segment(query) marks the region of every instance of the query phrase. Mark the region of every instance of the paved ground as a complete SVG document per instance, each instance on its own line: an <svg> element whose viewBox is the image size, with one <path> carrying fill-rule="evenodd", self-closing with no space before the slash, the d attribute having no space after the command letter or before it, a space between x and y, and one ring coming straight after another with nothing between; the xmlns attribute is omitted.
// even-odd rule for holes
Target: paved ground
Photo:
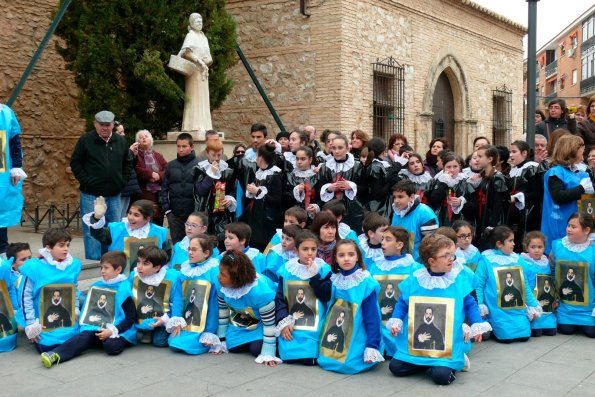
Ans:
<svg viewBox="0 0 595 397"><path fill-rule="evenodd" d="M435 386L426 374L397 379L389 374L387 362L379 365L370 372L349 376L326 372L317 367L313 368L283 364L275 368L268 368L254 363L253 358L245 354L218 356L188 356L148 346L138 346L127 350L120 356L108 357L99 351L91 351L78 358L48 370L42 366L39 356L21 333L16 351L0 354L0 396L140 396L173 396L178 395L201 396L319 396L450 396L539 396L595 396L595 341L579 335L536 338L525 343L502 345L489 341L475 345L470 355L472 367L470 372L458 374L455 384L444 387ZM12 229L9 234L11 241L28 241L37 248L42 237L21 229ZM82 239L73 240L73 254L80 257L82 250Z"/></svg>

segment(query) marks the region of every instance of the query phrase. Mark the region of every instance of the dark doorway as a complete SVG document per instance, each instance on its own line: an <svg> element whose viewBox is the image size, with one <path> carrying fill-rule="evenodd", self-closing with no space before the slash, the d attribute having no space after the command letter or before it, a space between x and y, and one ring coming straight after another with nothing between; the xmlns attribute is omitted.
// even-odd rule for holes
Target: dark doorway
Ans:
<svg viewBox="0 0 595 397"><path fill-rule="evenodd" d="M433 98L433 106L432 110L434 114L433 119L432 133L433 138L440 137L445 137L449 143L449 147L453 148L455 147L454 134L454 101L453 94L450 82L448 78L444 72L442 72L437 81Z"/></svg>

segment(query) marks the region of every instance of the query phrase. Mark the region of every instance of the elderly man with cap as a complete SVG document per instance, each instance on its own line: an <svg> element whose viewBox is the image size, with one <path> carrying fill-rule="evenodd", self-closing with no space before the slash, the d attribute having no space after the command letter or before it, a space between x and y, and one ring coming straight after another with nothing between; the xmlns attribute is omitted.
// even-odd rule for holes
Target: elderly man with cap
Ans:
<svg viewBox="0 0 595 397"><path fill-rule="evenodd" d="M133 158L125 138L116 134L112 133L114 125L114 113L105 110L96 114L94 124L95 130L83 134L79 139L72 154L70 165L73 173L80 183L80 208L81 216L94 210L94 201L99 195L104 197L108 208L105 214L105 222L115 222L120 221L120 192L126 184L133 167ZM102 253L107 252L107 246L103 246L91 237L88 226L83 223L85 254L86 259L99 260Z"/></svg>

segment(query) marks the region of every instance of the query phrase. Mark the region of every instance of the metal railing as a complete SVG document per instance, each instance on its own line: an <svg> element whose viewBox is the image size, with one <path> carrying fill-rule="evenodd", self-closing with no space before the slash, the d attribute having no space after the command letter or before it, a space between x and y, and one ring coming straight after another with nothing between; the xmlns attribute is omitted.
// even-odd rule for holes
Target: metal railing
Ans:
<svg viewBox="0 0 595 397"><path fill-rule="evenodd" d="M80 208L78 204L63 204L58 206L54 205L44 206L36 206L33 208L24 207L22 212L21 227L32 227L36 233L41 229L44 222L47 223L47 228L56 227L62 227L67 228L74 224L77 231L80 230L81 226L80 221Z"/></svg>
<svg viewBox="0 0 595 397"><path fill-rule="evenodd" d="M545 71L545 77L548 78L554 75L555 74L557 74L558 69L557 64L557 60L554 60L554 61L547 65L546 64Z"/></svg>

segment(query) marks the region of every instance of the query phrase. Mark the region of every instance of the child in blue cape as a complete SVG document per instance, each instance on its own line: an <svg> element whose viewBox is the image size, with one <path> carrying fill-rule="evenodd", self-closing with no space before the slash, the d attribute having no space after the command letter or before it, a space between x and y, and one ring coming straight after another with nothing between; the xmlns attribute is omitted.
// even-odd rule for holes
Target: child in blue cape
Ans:
<svg viewBox="0 0 595 397"><path fill-rule="evenodd" d="M569 335L581 332L591 338L595 338L595 246L589 236L594 230L593 218L584 214L573 213L570 217L567 224L565 237L553 242L550 257L555 275L558 301L557 316L558 331L563 334Z"/></svg>
<svg viewBox="0 0 595 397"><path fill-rule="evenodd" d="M179 297L183 302L182 306L183 328L179 334L172 333L169 339L169 345L172 350L194 355L210 352L217 355L226 351L225 346L216 335L218 326L217 279L219 271L219 260L213 253L218 242L217 237L204 234L197 234L190 238L188 249L189 258L181 266L179 277L182 287L179 291Z"/></svg>
<svg viewBox="0 0 595 397"><path fill-rule="evenodd" d="M361 248L364 261L367 268L371 267L375 258L384 256L381 245L383 238L383 233L389 225L388 219L375 212L369 212L364 218L362 225L363 233L358 238L359 247Z"/></svg>
<svg viewBox="0 0 595 397"><path fill-rule="evenodd" d="M299 225L303 229L305 228L308 220L308 214L305 209L298 206L293 206L286 210L284 214L284 221L283 226L294 225ZM267 255L270 249L274 246L281 243L282 235L282 229L276 229L275 233L271 239L263 253Z"/></svg>
<svg viewBox="0 0 595 397"><path fill-rule="evenodd" d="M11 277L11 267L14 257L6 261L2 260L0 267L0 296L4 304L0 313L0 352L7 352L16 349L16 340L18 329L15 314L18 307L17 294L14 284ZM10 298L5 301L4 298Z"/></svg>
<svg viewBox="0 0 595 397"><path fill-rule="evenodd" d="M551 273L550 264L548 258L544 254L546 243L546 238L544 234L538 231L531 231L526 233L523 239L523 247L525 252L521 253L521 257L527 262L527 285L533 290L538 302L542 309L543 314L531 323L531 337L538 337L543 335L552 336L556 335L556 330L557 320L554 312L555 296L555 288L553 275Z"/></svg>
<svg viewBox="0 0 595 397"><path fill-rule="evenodd" d="M298 225L289 225L282 228L282 239L281 243L276 245L271 248L266 256L266 267L264 274L277 284L278 278L277 272L287 261L297 257L295 242L296 236L304 230Z"/></svg>
<svg viewBox="0 0 595 397"><path fill-rule="evenodd" d="M169 266L177 270L180 270L181 265L188 260L188 249L190 238L194 235L204 233L206 233L208 228L208 218L204 213L196 212L192 212L188 217L184 225L185 227L185 232L186 236L180 241L174 245L171 258L170 259ZM219 250L216 246L211 253L214 257L219 255Z"/></svg>
<svg viewBox="0 0 595 397"><path fill-rule="evenodd" d="M182 302L180 290L181 286L177 271L166 266L167 256L164 251L154 246L150 246L138 250L138 260L136 268L130 274L128 279L132 287L134 303L137 311L137 322L136 326L137 334L140 343L151 343L157 347L168 347L168 333L177 336L185 325L182 316Z"/></svg>
<svg viewBox="0 0 595 397"><path fill-rule="evenodd" d="M509 343L515 341L527 341L531 334L531 327L530 323L540 316L543 312L527 283L529 269L524 259L514 252L514 233L508 226L498 226L488 232L489 245L494 248L482 252L482 258L475 272L475 284L477 299L482 317L487 318L493 329L493 334L496 340L503 343Z"/></svg>
<svg viewBox="0 0 595 397"><path fill-rule="evenodd" d="M220 286L218 290L219 318L219 325L217 335L221 340L225 339L226 345L231 353L249 352L256 357L255 362L273 367L282 362L276 355L275 316L275 292L273 283L268 278L257 273L248 256L241 251L234 250L224 252L220 262L218 280Z"/></svg>
<svg viewBox="0 0 595 397"><path fill-rule="evenodd" d="M251 227L247 224L243 222L236 222L225 225L225 238L224 243L227 251L240 251L247 255L251 261L257 273L264 274L266 267L266 258L258 249L249 247L249 244L251 240L252 232Z"/></svg>
<svg viewBox="0 0 595 397"><path fill-rule="evenodd" d="M9 244L6 252L7 260L2 260L2 265L7 267L10 277L10 283L13 287L15 291L15 300L11 299L12 306L15 314L15 318L19 326L24 328L25 325L22 321L23 317L22 315L21 298L20 294L16 293L19 289L22 280L22 276L19 269L27 260L31 259L32 255L29 243L18 242ZM10 293L10 287L8 289Z"/></svg>
<svg viewBox="0 0 595 397"><path fill-rule="evenodd" d="M389 366L390 371L396 376L401 377L430 370L430 375L435 383L441 385L448 385L456 379L455 372L463 370L466 362L465 343L472 337L479 343L483 333L491 329L490 325L482 320L475 300L472 295L473 283L471 273L466 271L464 266L455 260L455 245L452 240L444 235L436 234L424 238L419 247L421 261L425 267L417 270L399 285L402 293L391 319L386 326L397 339L397 351ZM469 327L464 324L466 317L472 325Z"/></svg>
<svg viewBox="0 0 595 397"><path fill-rule="evenodd" d="M478 248L473 245L472 242L474 237L472 224L464 220L458 220L453 223L452 228L456 234L457 240L456 244L457 248L455 255L468 267L469 267L474 273L481 258L481 254Z"/></svg>
<svg viewBox="0 0 595 397"><path fill-rule="evenodd" d="M389 330L384 326L391 318L397 302L401 294L399 284L408 277L416 270L422 267L421 264L417 263L410 254L406 252L406 248L409 242L409 234L406 229L401 227L389 226L382 234L382 256L377 258L373 261L369 271L382 287L378 299L378 304L380 308L382 321L381 331L385 348L385 355L389 357L393 357L397 348L395 338L391 335Z"/></svg>
<svg viewBox="0 0 595 397"><path fill-rule="evenodd" d="M120 250L124 251L127 239L131 238L138 238L157 237L157 248L171 252L171 246L167 238L168 229L154 224L150 221L154 214L154 203L148 200L137 200L131 204L127 217L120 222L110 222L107 226L104 215L107 209L104 198L100 196L94 201L94 212L86 214L82 217L83 222L89 226L90 233L93 238L108 246L108 251L116 250ZM132 262L131 267L128 271L132 271L136 264Z"/></svg>
<svg viewBox="0 0 595 397"><path fill-rule="evenodd" d="M136 320L136 312L132 298L132 291L126 278L122 273L126 266L126 255L121 251L111 251L103 254L100 261L102 280L93 283L89 289L79 322L80 326L80 332L52 350L41 354L41 361L47 369L56 364L66 362L93 347L101 347L109 355L119 355L126 347L136 343L136 331L134 327Z"/></svg>
<svg viewBox="0 0 595 397"><path fill-rule="evenodd" d="M276 310L276 335L282 337L278 339L280 357L286 362L307 365L317 365L318 348L323 321L326 311L326 305L317 298L310 283L313 276L317 275L323 278L330 274L330 267L322 260L316 256L318 241L315 235L308 231L304 231L297 235L295 242L298 256L286 262L278 271L279 281L275 302Z"/></svg>
<svg viewBox="0 0 595 397"><path fill-rule="evenodd" d="M25 332L28 339L33 342L40 353L52 350L73 336L79 331L77 322L79 313L77 294L77 282L82 266L81 262L70 255L69 249L72 236L63 228L49 228L42 237L43 248L39 250L40 258L34 258L25 262L19 269L23 278L19 290L19 294L22 298L22 322L25 326Z"/></svg>
<svg viewBox="0 0 595 397"><path fill-rule="evenodd" d="M391 226L401 226L408 230L410 234L409 246L407 247L407 251L412 253L415 260L419 260L418 247L423 237L435 231L438 227L438 220L433 210L428 206L420 202L416 195L417 192L415 184L409 180L400 180L392 189L394 214L392 218Z"/></svg>
<svg viewBox="0 0 595 397"><path fill-rule="evenodd" d="M379 284L370 274L365 267L360 249L354 241L342 239L338 241L333 252L332 275L322 279L319 274L312 277L311 284L319 300L330 303L320 339L318 364L323 369L346 374L354 374L370 369L379 362L385 361L380 351L384 350L380 329L381 323L381 316L377 301L380 288Z"/></svg>

